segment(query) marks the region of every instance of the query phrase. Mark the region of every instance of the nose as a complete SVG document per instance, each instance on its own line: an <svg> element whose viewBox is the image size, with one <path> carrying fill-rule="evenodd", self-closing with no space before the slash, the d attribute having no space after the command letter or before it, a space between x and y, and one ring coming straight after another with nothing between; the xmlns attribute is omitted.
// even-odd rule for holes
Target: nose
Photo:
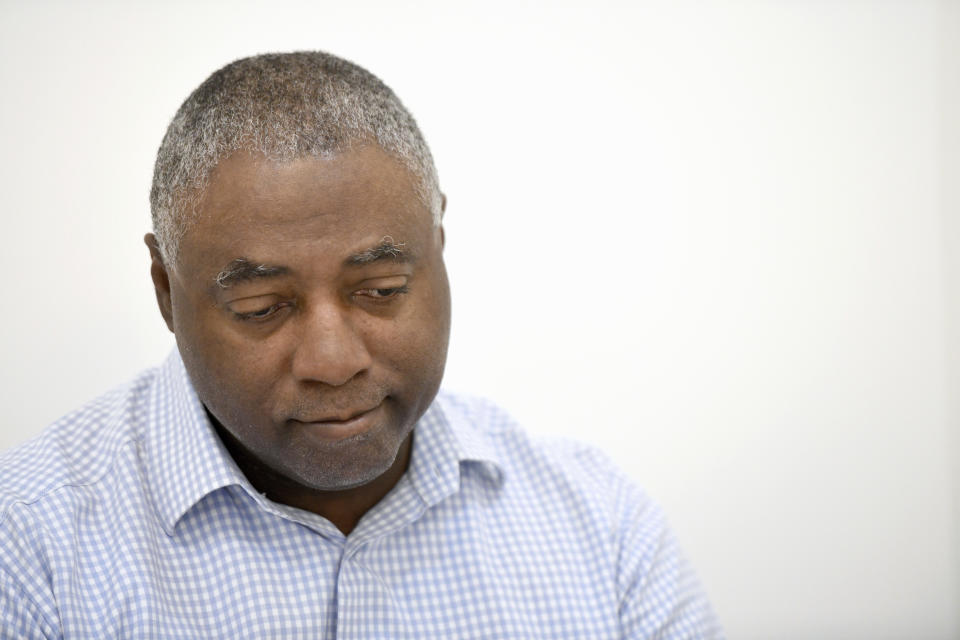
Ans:
<svg viewBox="0 0 960 640"><path fill-rule="evenodd" d="M306 310L302 318L302 326L292 365L293 374L298 381L323 383L332 386L341 386L371 366L372 357L361 334L346 310L332 303Z"/></svg>

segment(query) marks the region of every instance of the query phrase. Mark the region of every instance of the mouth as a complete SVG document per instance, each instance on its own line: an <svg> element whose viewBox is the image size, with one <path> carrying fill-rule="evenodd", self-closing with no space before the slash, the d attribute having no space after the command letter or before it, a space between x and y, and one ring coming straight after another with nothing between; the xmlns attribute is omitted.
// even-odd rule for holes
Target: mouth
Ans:
<svg viewBox="0 0 960 640"><path fill-rule="evenodd" d="M291 419L288 423L308 430L316 437L331 442L359 436L371 430L377 422L384 401L380 401L375 407L340 412L324 416L314 417L305 420Z"/></svg>

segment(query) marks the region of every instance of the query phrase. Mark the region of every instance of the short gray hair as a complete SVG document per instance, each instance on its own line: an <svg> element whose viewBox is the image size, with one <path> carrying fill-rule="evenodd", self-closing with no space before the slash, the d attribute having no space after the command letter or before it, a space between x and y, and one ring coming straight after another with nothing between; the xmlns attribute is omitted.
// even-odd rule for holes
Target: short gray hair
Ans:
<svg viewBox="0 0 960 640"><path fill-rule="evenodd" d="M196 215L196 206L214 168L223 158L240 149L264 154L272 160L287 161L310 155L328 157L357 145L375 143L400 160L417 179L417 193L438 225L443 210L434 160L416 122L391 89L370 72L348 61L324 52L297 52L280 54L264 54L238 60L214 72L183 103L168 128L157 155L150 198L154 231L163 260L172 265L178 253L180 242Z"/></svg>

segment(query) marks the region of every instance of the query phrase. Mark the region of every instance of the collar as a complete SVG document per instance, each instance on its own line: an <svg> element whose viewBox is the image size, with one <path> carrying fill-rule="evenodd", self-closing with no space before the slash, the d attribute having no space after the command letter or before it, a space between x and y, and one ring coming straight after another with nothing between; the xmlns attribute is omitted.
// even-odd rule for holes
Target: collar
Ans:
<svg viewBox="0 0 960 640"><path fill-rule="evenodd" d="M189 379L178 351L175 347L158 371L147 402L146 433L144 438L146 474L151 493L166 533L172 536L179 521L191 508L212 492L227 486L239 486L255 499L258 494L237 466L217 435ZM405 474L427 507L432 506L459 490L462 474L474 469L483 480L499 487L503 479L503 463L486 438L481 421L464 410L466 406L455 396L441 391L416 426L410 466Z"/></svg>
<svg viewBox="0 0 960 640"><path fill-rule="evenodd" d="M443 415L452 441L452 446L458 461L477 468L480 474L487 480L497 485L503 482L504 462L491 443L487 416L472 415L468 408L477 403L465 402L463 398L448 392L441 392L434 403ZM491 406L483 402L480 406Z"/></svg>
<svg viewBox="0 0 960 640"><path fill-rule="evenodd" d="M457 397L442 391L421 418L415 429L411 462L406 474L426 506L432 506L459 490L464 476L475 470L482 479L499 488L503 478L503 464L480 430L478 425L463 412Z"/></svg>
<svg viewBox="0 0 960 640"><path fill-rule="evenodd" d="M232 459L217 435L189 379L178 350L175 348L158 371L147 402L145 445L145 462L148 484L166 534L173 536L177 524L184 514L204 497L225 486L238 485L250 492L254 490Z"/></svg>

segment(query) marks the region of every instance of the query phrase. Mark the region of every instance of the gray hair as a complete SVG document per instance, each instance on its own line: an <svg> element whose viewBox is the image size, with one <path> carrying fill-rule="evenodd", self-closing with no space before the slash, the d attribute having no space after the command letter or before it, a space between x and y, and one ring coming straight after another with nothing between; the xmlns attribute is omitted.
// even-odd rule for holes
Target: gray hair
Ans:
<svg viewBox="0 0 960 640"><path fill-rule="evenodd" d="M196 206L214 168L223 159L239 149L261 153L271 160L288 161L309 155L327 157L365 143L375 143L402 162L417 179L417 193L438 225L442 207L437 175L430 151L415 121L391 89L370 72L346 60L321 52L297 52L281 54L265 54L237 60L213 73L183 103L168 128L157 155L150 198L154 231L163 261L172 265L178 253L180 241L196 217Z"/></svg>

